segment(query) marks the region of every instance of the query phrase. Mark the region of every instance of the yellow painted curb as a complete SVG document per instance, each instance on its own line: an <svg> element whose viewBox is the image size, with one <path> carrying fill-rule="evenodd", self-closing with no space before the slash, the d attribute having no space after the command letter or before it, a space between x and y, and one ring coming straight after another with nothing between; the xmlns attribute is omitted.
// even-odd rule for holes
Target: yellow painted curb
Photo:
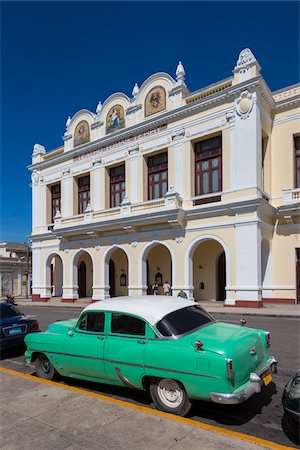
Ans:
<svg viewBox="0 0 300 450"><path fill-rule="evenodd" d="M168 419L174 421L194 426L195 427L221 434L229 437L238 439L273 450L294 450L294 448L275 443L256 437L233 431L223 428L210 425L190 419L163 412L146 407L137 405L121 400L115 399L110 397L71 386L66 385L53 381L47 380L33 376L30 374L25 374L9 369L0 367L0 372L6 373L46 384L52 385L56 387L64 389L84 395L96 398L115 404L140 411Z"/></svg>

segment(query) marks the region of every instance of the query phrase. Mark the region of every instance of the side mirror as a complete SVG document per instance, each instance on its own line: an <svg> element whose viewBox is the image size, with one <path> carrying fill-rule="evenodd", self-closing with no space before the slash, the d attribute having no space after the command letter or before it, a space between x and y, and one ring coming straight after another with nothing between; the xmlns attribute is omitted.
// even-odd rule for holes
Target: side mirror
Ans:
<svg viewBox="0 0 300 450"><path fill-rule="evenodd" d="M72 337L74 333L73 330L74 329L70 329L68 330L68 334L71 338Z"/></svg>

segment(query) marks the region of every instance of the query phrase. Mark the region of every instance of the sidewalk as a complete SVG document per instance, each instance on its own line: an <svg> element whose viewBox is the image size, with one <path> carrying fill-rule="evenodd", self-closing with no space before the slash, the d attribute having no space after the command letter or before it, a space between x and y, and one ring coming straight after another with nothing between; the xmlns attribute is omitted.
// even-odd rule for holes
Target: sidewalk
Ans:
<svg viewBox="0 0 300 450"><path fill-rule="evenodd" d="M199 302L199 304L210 313L227 314L227 313L234 314L241 316L253 315L277 317L279 316L295 318L296 317L300 317L300 304L273 304L267 303L261 308L230 307L224 307L224 302L204 302ZM59 300L51 300L48 302L32 302L30 297L27 299L23 297L16 297L15 300L18 305L49 307L82 308L86 307L90 303L91 299L80 299L73 303L63 303Z"/></svg>
<svg viewBox="0 0 300 450"><path fill-rule="evenodd" d="M35 450L43 448L43 450L91 450L95 449L118 450L180 450L184 449L195 450L211 450L218 449L235 450L282 449L286 447L240 433L167 414L145 407L110 398L69 386L37 378L6 369L0 369L1 391L1 448L8 450L16 450L21 447L25 450Z"/></svg>

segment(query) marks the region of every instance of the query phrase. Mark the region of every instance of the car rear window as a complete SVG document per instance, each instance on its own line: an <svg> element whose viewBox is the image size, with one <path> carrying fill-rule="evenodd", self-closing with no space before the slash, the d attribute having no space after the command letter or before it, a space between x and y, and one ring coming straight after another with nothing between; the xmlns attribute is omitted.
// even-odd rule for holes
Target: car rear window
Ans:
<svg viewBox="0 0 300 450"><path fill-rule="evenodd" d="M167 337L172 336L178 336L186 333L190 333L201 327L206 324L215 321L213 317L199 306L190 306L172 312L167 315L157 323L157 329L162 335Z"/></svg>
<svg viewBox="0 0 300 450"><path fill-rule="evenodd" d="M145 322L138 318L129 315L117 313L112 313L111 332L113 333L130 335L134 335L145 336Z"/></svg>
<svg viewBox="0 0 300 450"><path fill-rule="evenodd" d="M7 318L11 317L20 316L24 315L16 306L7 304L8 303L3 303L1 304L0 305L0 317L3 318Z"/></svg>

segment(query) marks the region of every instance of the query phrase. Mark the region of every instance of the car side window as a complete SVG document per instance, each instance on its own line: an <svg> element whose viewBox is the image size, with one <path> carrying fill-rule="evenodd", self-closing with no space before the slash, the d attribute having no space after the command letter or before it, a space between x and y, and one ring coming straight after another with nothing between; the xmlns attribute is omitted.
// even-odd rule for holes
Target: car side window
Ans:
<svg viewBox="0 0 300 450"><path fill-rule="evenodd" d="M144 336L145 334L146 325L144 321L138 318L126 314L112 313L111 329L111 333L115 333L120 334Z"/></svg>
<svg viewBox="0 0 300 450"><path fill-rule="evenodd" d="M79 322L78 327L80 330L92 332L104 332L105 313L88 313L83 316L82 317Z"/></svg>

